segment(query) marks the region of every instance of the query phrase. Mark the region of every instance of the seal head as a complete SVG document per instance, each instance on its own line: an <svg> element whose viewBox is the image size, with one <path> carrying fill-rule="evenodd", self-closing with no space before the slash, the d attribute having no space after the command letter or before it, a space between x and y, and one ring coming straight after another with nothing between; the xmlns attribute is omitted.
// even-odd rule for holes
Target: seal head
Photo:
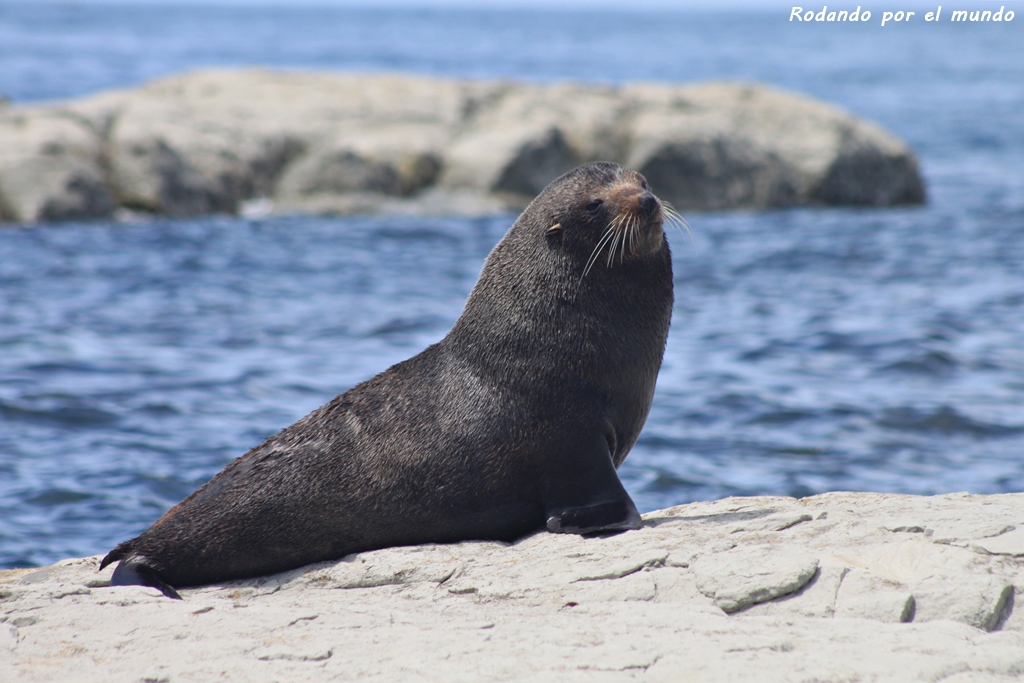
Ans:
<svg viewBox="0 0 1024 683"><path fill-rule="evenodd" d="M663 229L665 212L641 175L612 163L600 162L581 166L553 181L527 208L490 255L458 321L443 340L339 396L244 455L135 538L121 544L103 559L101 567L120 559L111 583L151 585L176 598L175 589L274 573L358 552L392 546L480 539L511 541L542 527L554 532L588 533L639 528L641 517L615 473L637 439L648 414L668 332L673 300L671 257Z"/></svg>

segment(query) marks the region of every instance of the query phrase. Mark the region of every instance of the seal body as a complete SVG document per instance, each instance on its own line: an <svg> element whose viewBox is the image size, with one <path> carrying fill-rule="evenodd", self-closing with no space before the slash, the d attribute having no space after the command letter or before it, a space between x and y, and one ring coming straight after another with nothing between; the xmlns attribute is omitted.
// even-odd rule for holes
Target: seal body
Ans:
<svg viewBox="0 0 1024 683"><path fill-rule="evenodd" d="M527 208L490 255L458 321L442 341L344 393L239 458L137 537L119 545L105 557L100 567L119 560L111 584L149 584L176 598L175 589L274 573L352 553L391 546L476 539L513 540L542 527L554 532L586 533L638 528L642 520L615 473L640 434L650 407L668 333L673 300L671 257L663 230L664 210L641 176L610 162L581 165L550 184Z"/></svg>

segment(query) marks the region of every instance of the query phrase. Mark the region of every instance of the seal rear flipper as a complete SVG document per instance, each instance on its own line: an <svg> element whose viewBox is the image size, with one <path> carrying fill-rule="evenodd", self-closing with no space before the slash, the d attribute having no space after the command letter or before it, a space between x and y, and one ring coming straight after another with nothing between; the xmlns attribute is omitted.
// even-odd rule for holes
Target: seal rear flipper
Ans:
<svg viewBox="0 0 1024 683"><path fill-rule="evenodd" d="M102 560L98 568L101 570L111 563L122 559L131 552L134 545L137 539L130 539L130 540L123 542L107 554Z"/></svg>
<svg viewBox="0 0 1024 683"><path fill-rule="evenodd" d="M622 531L641 528L642 522L639 512L618 478L607 443L604 439L592 439L593 443L590 448L578 447L561 459L547 475L545 498L546 526L550 532L585 534L609 531Z"/></svg>
<svg viewBox="0 0 1024 683"><path fill-rule="evenodd" d="M160 577L156 571L145 562L145 558L138 556L133 556L121 561L115 569L111 578L111 586L124 585L139 585L153 587L157 589L166 596L173 599L182 599L175 589Z"/></svg>

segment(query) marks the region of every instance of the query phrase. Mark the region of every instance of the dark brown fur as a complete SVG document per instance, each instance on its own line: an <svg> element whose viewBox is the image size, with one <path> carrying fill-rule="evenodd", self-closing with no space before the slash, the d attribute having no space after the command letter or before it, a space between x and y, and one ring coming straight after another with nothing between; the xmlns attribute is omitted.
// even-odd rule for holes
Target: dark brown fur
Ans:
<svg viewBox="0 0 1024 683"><path fill-rule="evenodd" d="M490 255L462 315L445 339L339 396L237 460L136 538L123 543L105 557L101 566L120 559L112 583L152 585L177 598L173 589L274 573L360 551L399 545L479 539L513 540L540 528L577 533L638 528L640 517L615 472L635 442L647 417L665 346L673 300L671 258L662 228L663 210L638 174L602 161L580 167L553 182L529 206ZM635 218L631 242L606 245L584 278L584 268L614 218ZM609 266L607 250L616 249Z"/></svg>

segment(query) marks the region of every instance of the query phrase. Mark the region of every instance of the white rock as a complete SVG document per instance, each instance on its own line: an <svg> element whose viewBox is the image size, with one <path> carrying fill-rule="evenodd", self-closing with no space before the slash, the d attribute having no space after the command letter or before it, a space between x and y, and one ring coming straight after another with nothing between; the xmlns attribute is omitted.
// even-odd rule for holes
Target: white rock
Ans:
<svg viewBox="0 0 1024 683"><path fill-rule="evenodd" d="M908 587L895 581L888 580L861 569L853 569L845 575L836 594L834 614L837 617L849 617L873 619L878 621L896 623L909 621L914 616L915 599Z"/></svg>
<svg viewBox="0 0 1024 683"><path fill-rule="evenodd" d="M1007 578L980 573L965 575L939 576L926 578L914 587L916 606L914 620L920 622L944 619L968 624L987 631L992 629L1005 618L1004 612L1014 595L1014 584Z"/></svg>
<svg viewBox="0 0 1024 683"><path fill-rule="evenodd" d="M745 616L795 616L825 618L835 615L837 607L837 594L846 574L850 571L848 567L836 566L820 566L814 577L803 587L791 594L769 601L753 605L739 613Z"/></svg>
<svg viewBox="0 0 1024 683"><path fill-rule="evenodd" d="M972 547L994 555L1008 555L1018 557L1024 556L1024 524L1021 527L1000 535L994 535L989 538L985 538L972 544Z"/></svg>
<svg viewBox="0 0 1024 683"><path fill-rule="evenodd" d="M485 542L384 549L269 577L181 591L184 601L169 601L153 588L104 586L111 570L97 573L98 557L69 560L48 568L0 572L0 681L227 680L678 681L870 680L875 681L1002 681L1018 679L1024 668L1024 615L1019 594L1024 582L1024 557L934 542L924 534L889 531L907 520L931 530L953 525L1016 524L1024 517L1024 495L930 497L837 493L797 500L777 497L732 498L649 513L642 529L600 539L539 533L511 545ZM715 603L727 597L729 606L798 584L809 571L814 576L800 589L728 615ZM894 623L907 615L908 593L917 605L909 623Z"/></svg>
<svg viewBox="0 0 1024 683"><path fill-rule="evenodd" d="M697 587L705 595L713 599L720 608L729 613L797 591L811 580L818 568L818 559L812 554L774 546L737 547L727 551L703 556L692 565L697 581Z"/></svg>

